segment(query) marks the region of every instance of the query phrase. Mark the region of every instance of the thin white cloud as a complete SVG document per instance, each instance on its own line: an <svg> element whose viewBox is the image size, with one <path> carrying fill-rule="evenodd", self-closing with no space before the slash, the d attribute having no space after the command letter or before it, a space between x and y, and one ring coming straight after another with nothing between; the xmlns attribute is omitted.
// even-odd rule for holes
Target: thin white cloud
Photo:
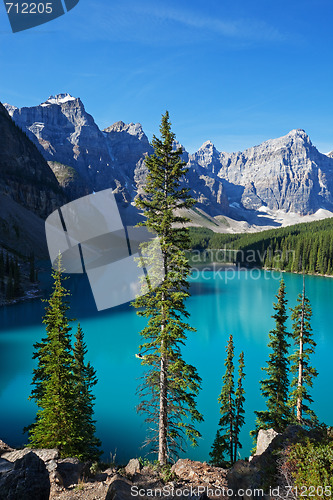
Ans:
<svg viewBox="0 0 333 500"><path fill-rule="evenodd" d="M285 41L290 38L288 34L284 34L274 27L261 20L249 19L219 19L207 16L203 16L190 10L164 8L160 8L149 9L150 14L157 18L174 21L182 24L186 26L195 28L201 30L207 30L225 37L256 40L273 41Z"/></svg>
<svg viewBox="0 0 333 500"><path fill-rule="evenodd" d="M120 2L107 2L103 0L95 0L89 6L89 15L85 7L75 12L71 19L71 27L80 38L104 39L109 41L134 42L139 42L147 44L166 43L174 44L195 42L220 37L239 43L285 42L299 41L297 35L283 32L279 29L263 20L246 18L228 19L216 18L190 8L171 7L163 4L162 0L158 4L151 2L140 3L127 0Z"/></svg>

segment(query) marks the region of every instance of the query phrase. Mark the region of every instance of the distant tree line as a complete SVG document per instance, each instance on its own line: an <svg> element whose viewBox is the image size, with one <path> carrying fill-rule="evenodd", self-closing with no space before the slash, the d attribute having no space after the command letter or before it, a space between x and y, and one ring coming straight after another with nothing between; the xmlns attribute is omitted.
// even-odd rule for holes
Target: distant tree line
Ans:
<svg viewBox="0 0 333 500"><path fill-rule="evenodd" d="M202 252L204 257L204 251L225 249L225 260L244 266L251 266L271 268L293 272L314 273L333 275L333 218L318 221L299 224L292 226L264 231L259 233L237 234L219 234L205 228L190 228L191 248ZM219 257L224 254L220 252Z"/></svg>
<svg viewBox="0 0 333 500"><path fill-rule="evenodd" d="M35 265L35 259L33 254L30 255L28 262L29 270L24 272L22 268L23 261L15 255L12 255L4 250L1 250L0 255L0 292L5 299L9 301L21 297L23 293L23 289L22 284L23 278L28 278L31 283L36 282L38 277Z"/></svg>
<svg viewBox="0 0 333 500"><path fill-rule="evenodd" d="M11 256L3 251L1 251L0 256L0 289L4 297L8 300L19 297L22 293L21 282L21 275L20 266L17 257Z"/></svg>

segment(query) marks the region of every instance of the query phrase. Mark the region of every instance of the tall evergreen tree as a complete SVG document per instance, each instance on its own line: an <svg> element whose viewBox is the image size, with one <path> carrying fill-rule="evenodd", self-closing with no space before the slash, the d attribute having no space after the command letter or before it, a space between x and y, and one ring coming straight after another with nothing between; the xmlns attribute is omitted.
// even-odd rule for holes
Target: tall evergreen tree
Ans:
<svg viewBox="0 0 333 500"><path fill-rule="evenodd" d="M234 385L234 365L233 361L234 355L234 347L232 334L230 335L226 349L227 355L224 365L226 369L225 373L222 379L223 383L222 389L218 401L220 404L220 411L221 415L218 428L215 439L212 446L212 451L210 452L211 462L216 465L223 465L225 461L225 455L229 456L230 464L232 464L234 460L235 446L235 403L234 398L235 394Z"/></svg>
<svg viewBox="0 0 333 500"><path fill-rule="evenodd" d="M141 400L137 411L147 413L146 419L152 431L146 442L157 444L158 459L161 464L165 464L170 456L175 455L183 448L184 438L188 438L194 446L200 434L194 426L195 422L200 422L203 418L196 408L196 396L200 388L201 380L195 368L183 361L180 347L186 343L187 332L195 331L187 322L189 315L184 302L189 296L187 277L190 270L184 251L189 245L188 231L183 225L188 219L180 215L179 210L192 208L194 202L187 188L181 186L187 171L186 164L181 160L182 148L174 148L175 135L172 131L168 112L165 112L160 127L161 139L153 137L152 144L155 152L144 160L148 171L144 195L135 202L142 211L145 218L144 226L159 235L163 262L163 282L155 288L149 287L146 294L136 299L134 304L140 316L148 317L148 325L140 332L145 342L140 348L143 355L142 364L148 368L143 377L143 383L139 389ZM154 254L146 256L153 272L159 274L161 264L154 259Z"/></svg>
<svg viewBox="0 0 333 500"><path fill-rule="evenodd" d="M292 337L297 350L289 357L291 364L291 371L294 376L291 385L293 389L290 395L290 399L289 403L294 413L294 416L299 424L310 423L316 423L317 419L314 412L309 406L313 401L308 391L313 385L313 380L319 373L309 364L310 355L314 353L316 345L314 340L310 321L312 314L310 303L305 293L305 284L303 275L303 291L298 297L297 301L298 303L292 311L293 328ZM309 417L306 420L305 416Z"/></svg>
<svg viewBox="0 0 333 500"><path fill-rule="evenodd" d="M73 360L70 335L70 320L66 314L69 308L66 298L69 294L63 283L60 260L59 258L57 269L53 271L52 276L54 280L53 291L47 305L43 322L46 326L46 336L41 342L34 345L35 350L33 358L38 360L38 366L34 371L33 382L34 386L30 398L36 402L39 409L36 417L36 421L29 429L29 443L33 446L43 448L58 448L63 456L75 456L75 444L74 439L76 435L75 422L75 403L73 365Z"/></svg>
<svg viewBox="0 0 333 500"><path fill-rule="evenodd" d="M277 296L277 302L273 306L276 313L272 316L276 324L275 329L271 330L269 336L270 341L268 345L272 352L269 355L268 367L261 368L266 372L268 377L260 382L262 394L266 401L267 411L256 411L257 418L256 423L256 430L250 433L255 436L260 428L266 429L272 427L278 432L283 431L290 421L291 415L290 409L288 405L289 387L288 372L289 367L288 352L290 345L288 341L290 334L287 332L286 325L287 318L286 307L287 302L285 288L285 284L282 278Z"/></svg>
<svg viewBox="0 0 333 500"><path fill-rule="evenodd" d="M69 308L68 298L69 294L63 283L61 264L59 259L57 268L52 274L54 281L52 294L47 303L46 310L43 322L46 326L46 337L34 345L35 351L33 357L38 363L33 372L32 391L29 399L35 401L38 407L36 421L28 428L29 434L29 444L35 447L46 448L58 448L62 457L75 456L81 459L98 458L99 454L97 447L101 444L94 436L95 428L93 418L93 405L94 397L91 393L91 389L97 381L95 372L89 363L85 364L84 358L87 351L86 346L83 341L83 332L79 325L73 352L71 341L71 320L67 316Z"/></svg>
<svg viewBox="0 0 333 500"><path fill-rule="evenodd" d="M237 451L243 447L239 439L240 429L244 425L245 421L244 415L245 413L244 408L245 396L244 398L245 391L243 386L245 375L244 370L245 366L244 359L244 352L241 352L239 359L238 379L237 388L235 394L235 413L234 436L234 461L238 460L237 459Z"/></svg>
<svg viewBox="0 0 333 500"><path fill-rule="evenodd" d="M81 327L79 323L75 337L74 350L73 348L74 362L73 369L75 389L75 396L76 436L76 455L80 460L93 459L98 459L101 454L97 448L102 444L95 436L96 429L94 420L93 419L94 409L93 409L95 397L92 393L92 389L97 383L96 372L89 362L85 364L85 357L87 353L87 348L84 342L84 335Z"/></svg>

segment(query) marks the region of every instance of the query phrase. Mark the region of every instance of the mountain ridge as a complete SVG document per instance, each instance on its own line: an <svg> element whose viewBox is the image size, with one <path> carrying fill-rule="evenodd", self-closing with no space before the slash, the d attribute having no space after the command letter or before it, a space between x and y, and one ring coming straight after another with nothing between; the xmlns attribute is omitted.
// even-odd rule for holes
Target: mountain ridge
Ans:
<svg viewBox="0 0 333 500"><path fill-rule="evenodd" d="M282 137L269 140L240 152L228 153L218 151L211 141L204 142L197 152L190 154L183 147L183 156L189 167L188 177L186 181L198 203L198 207L204 210L211 216L226 215L245 219L261 209L294 213L304 216L314 214L319 210L333 211L333 157L319 153L303 129L294 129ZM131 207L135 198L143 189L146 173L144 158L153 151L140 123L126 123L118 121L103 130L99 129L92 116L87 112L81 100L65 93L50 97L45 102L37 106L19 108L6 104L7 109L17 125L29 135L47 161L60 163L73 168L91 191L112 187L121 203L127 208Z"/></svg>

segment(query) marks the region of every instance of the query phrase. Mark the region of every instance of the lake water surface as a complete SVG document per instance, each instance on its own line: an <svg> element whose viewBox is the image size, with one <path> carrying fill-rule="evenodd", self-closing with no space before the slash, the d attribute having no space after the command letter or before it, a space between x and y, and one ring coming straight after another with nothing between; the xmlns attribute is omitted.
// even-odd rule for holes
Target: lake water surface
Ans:
<svg viewBox="0 0 333 500"><path fill-rule="evenodd" d="M241 350L245 351L246 375L245 385L246 395L246 421L241 437L243 444L242 456L248 456L253 444L248 432L254 428L255 419L254 410L266 409L260 393L259 380L266 375L261 370L268 358L268 331L274 327L272 303L279 286L279 274L259 270L235 272L229 271L217 273L211 271L195 272L191 280L191 297L188 301L191 325L197 329L197 333L190 334L183 354L186 361L196 366L202 379L202 390L198 398L198 409L204 414L205 422L199 426L202 437L198 448L189 447L186 456L193 459L208 460L208 456L216 431L219 418L219 408L217 400L221 390L221 380L224 373L225 347L229 334L234 335L235 351L235 362ZM141 341L139 330L145 326L145 320L136 316L135 310L128 305L97 313L87 280L83 277L68 280L72 291L71 308L72 316L80 320L88 347L88 358L96 370L99 381L95 390L96 397L95 412L97 423L97 435L102 440L105 460L116 452L118 464L136 456L144 456L145 451L140 448L145 434L144 417L136 414L135 407L138 401L135 392L143 372L139 361L135 356ZM0 309L0 438L12 445L17 446L27 442L27 438L22 433L22 428L33 421L36 409L35 405L27 400L31 389L33 344L45 334L41 322L45 305L38 300ZM321 277L305 276L307 294L313 309L312 325L317 346L313 362L319 373L313 388L314 408L320 420L333 425L333 398L328 396L327 391L332 383L333 321L333 279ZM295 307L297 294L302 290L302 276L284 273L289 307Z"/></svg>

